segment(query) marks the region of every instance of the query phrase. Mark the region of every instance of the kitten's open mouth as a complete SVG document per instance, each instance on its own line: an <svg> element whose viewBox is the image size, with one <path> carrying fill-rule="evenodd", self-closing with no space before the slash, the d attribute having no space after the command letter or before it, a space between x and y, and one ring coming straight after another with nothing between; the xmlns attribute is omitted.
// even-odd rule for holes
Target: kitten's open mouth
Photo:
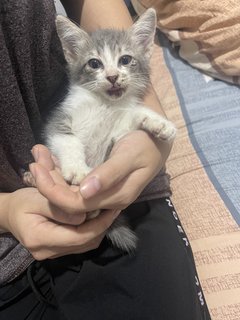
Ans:
<svg viewBox="0 0 240 320"><path fill-rule="evenodd" d="M125 90L124 88L114 87L115 86L111 87L111 88L107 90L107 94L110 96L117 97L117 98L122 96L122 95Z"/></svg>

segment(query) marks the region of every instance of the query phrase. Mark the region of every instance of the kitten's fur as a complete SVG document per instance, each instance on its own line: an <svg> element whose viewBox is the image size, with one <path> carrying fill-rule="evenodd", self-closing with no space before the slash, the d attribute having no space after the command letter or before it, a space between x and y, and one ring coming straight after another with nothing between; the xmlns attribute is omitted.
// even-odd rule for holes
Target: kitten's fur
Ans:
<svg viewBox="0 0 240 320"><path fill-rule="evenodd" d="M141 100L149 83L149 61L153 45L156 23L156 17L155 10L149 8L128 31L109 30L98 30L90 35L64 17L58 16L56 20L57 29L69 68L70 85L68 95L58 108L52 114L44 132L46 144L59 161L64 178L69 182L75 184L80 184L81 180L95 167L105 161L110 147L122 137L133 130L140 129L146 130L156 138L162 140L171 140L175 135L175 128L171 123L141 104ZM135 249L137 239L135 235L125 223L123 217L120 216L109 230L107 236L114 245L128 252Z"/></svg>

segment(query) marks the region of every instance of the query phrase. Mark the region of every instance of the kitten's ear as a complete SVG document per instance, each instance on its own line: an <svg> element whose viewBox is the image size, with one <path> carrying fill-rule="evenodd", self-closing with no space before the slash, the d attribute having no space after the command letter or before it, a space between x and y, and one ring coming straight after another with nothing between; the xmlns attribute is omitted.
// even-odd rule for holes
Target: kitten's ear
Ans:
<svg viewBox="0 0 240 320"><path fill-rule="evenodd" d="M135 41L136 41L138 45L143 47L144 51L148 58L150 58L152 52L156 27L156 13L155 9L151 8L150 8L142 15L140 17L133 25L130 29L130 31L134 40Z"/></svg>
<svg viewBox="0 0 240 320"><path fill-rule="evenodd" d="M87 45L89 43L90 39L89 35L83 30L72 22L67 18L63 16L58 15L56 18L56 26L58 35L61 41L65 57L68 63L71 65L78 60L81 55L82 50L81 49Z"/></svg>

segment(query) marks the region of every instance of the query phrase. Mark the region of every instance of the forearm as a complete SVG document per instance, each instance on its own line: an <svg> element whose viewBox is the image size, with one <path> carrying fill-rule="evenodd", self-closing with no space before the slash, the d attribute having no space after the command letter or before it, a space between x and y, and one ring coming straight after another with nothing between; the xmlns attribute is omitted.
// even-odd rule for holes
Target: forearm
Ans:
<svg viewBox="0 0 240 320"><path fill-rule="evenodd" d="M112 27L120 29L130 27L132 24L132 20L127 8L123 0L98 0L100 1L92 0L61 0L69 18L80 24L86 31L91 32L99 28L110 28Z"/></svg>
<svg viewBox="0 0 240 320"><path fill-rule="evenodd" d="M97 29L102 28L111 28L124 29L128 28L133 24L132 19L126 6L124 0L97 0L99 1L93 0L82 0L82 9L80 15L80 24L86 31L91 32Z"/></svg>

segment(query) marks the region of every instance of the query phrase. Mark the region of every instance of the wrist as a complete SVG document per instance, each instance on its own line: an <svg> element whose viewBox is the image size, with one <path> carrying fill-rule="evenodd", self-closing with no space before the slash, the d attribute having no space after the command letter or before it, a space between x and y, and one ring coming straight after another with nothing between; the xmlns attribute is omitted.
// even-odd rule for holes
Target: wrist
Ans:
<svg viewBox="0 0 240 320"><path fill-rule="evenodd" d="M9 206L10 201L11 193L0 193L0 233L9 232L8 222Z"/></svg>
<svg viewBox="0 0 240 320"><path fill-rule="evenodd" d="M161 141L157 140L154 136L145 131L143 131L146 137L142 137L142 141L144 141L144 138L146 139L145 146L147 142L149 141L151 142L147 144L152 148L148 151L158 162L160 167L162 168L165 164L169 155L170 154L173 143L173 141ZM155 151L158 150L158 152Z"/></svg>

